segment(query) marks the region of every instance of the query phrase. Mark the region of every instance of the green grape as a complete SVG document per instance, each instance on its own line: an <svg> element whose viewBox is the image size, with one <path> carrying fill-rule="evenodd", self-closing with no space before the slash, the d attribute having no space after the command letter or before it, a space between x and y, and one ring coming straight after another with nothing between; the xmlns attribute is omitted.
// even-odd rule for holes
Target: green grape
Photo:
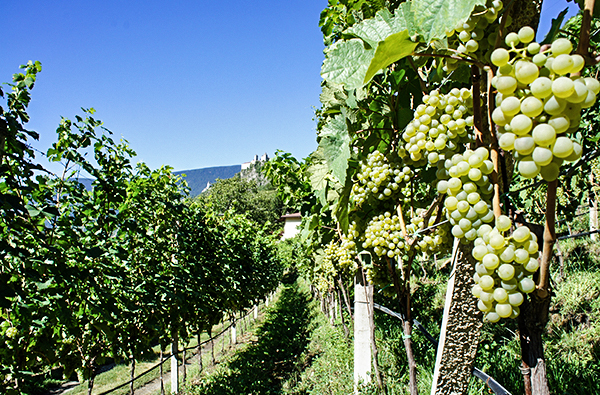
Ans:
<svg viewBox="0 0 600 395"><path fill-rule="evenodd" d="M526 263L529 259L529 253L525 250L521 248L515 251L515 262L522 264Z"/></svg>
<svg viewBox="0 0 600 395"><path fill-rule="evenodd" d="M512 314L513 309L511 305L507 303L497 303L495 307L495 312L502 318L509 318Z"/></svg>
<svg viewBox="0 0 600 395"><path fill-rule="evenodd" d="M472 254L475 259L481 261L488 252L487 248L485 246L479 245L481 246L475 246L472 251Z"/></svg>
<svg viewBox="0 0 600 395"><path fill-rule="evenodd" d="M481 300L479 300L477 305L480 311L484 312L488 312L492 310L492 304L490 303L486 303ZM491 313L485 316L491 315ZM495 316L491 316L492 318ZM491 319L489 320L493 322Z"/></svg>
<svg viewBox="0 0 600 395"><path fill-rule="evenodd" d="M540 173L541 167L533 160L531 156L527 156L519 161L518 166L518 170L521 175L525 178L530 179L536 177Z"/></svg>
<svg viewBox="0 0 600 395"><path fill-rule="evenodd" d="M518 292L518 284L517 280L513 278L513 279L506 281L501 281L501 287L509 292L509 294L514 292Z"/></svg>
<svg viewBox="0 0 600 395"><path fill-rule="evenodd" d="M492 113L492 119L495 124L499 126L504 126L510 123L512 117L505 114L500 107L496 107Z"/></svg>
<svg viewBox="0 0 600 395"><path fill-rule="evenodd" d="M534 29L528 26L524 26L519 30L518 35L519 41L526 44L533 41L535 37L535 33Z"/></svg>
<svg viewBox="0 0 600 395"><path fill-rule="evenodd" d="M509 263L513 261L515 256L515 251L511 246L507 247L502 251L500 255L500 259L504 262Z"/></svg>
<svg viewBox="0 0 600 395"><path fill-rule="evenodd" d="M482 275L480 279L479 284L483 291L488 291L493 289L495 282L493 278L489 275Z"/></svg>
<svg viewBox="0 0 600 395"><path fill-rule="evenodd" d="M524 298L522 293L517 291L513 292L507 293L507 297L508 303L512 306L519 306L524 302Z"/></svg>
<svg viewBox="0 0 600 395"><path fill-rule="evenodd" d="M585 77L584 80L586 85L593 93L597 95L600 91L600 83L599 81L592 77Z"/></svg>
<svg viewBox="0 0 600 395"><path fill-rule="evenodd" d="M574 62L571 56L567 54L562 54L557 56L556 56L552 64L552 71L559 75L564 75L569 73L573 70Z"/></svg>
<svg viewBox="0 0 600 395"><path fill-rule="evenodd" d="M505 40L506 45L510 47L513 47L519 44L521 42L517 33L511 32L506 35Z"/></svg>
<svg viewBox="0 0 600 395"><path fill-rule="evenodd" d="M497 272L498 276L504 281L506 281L510 280L514 277L515 273L515 269L513 265L506 263L504 263L498 267Z"/></svg>
<svg viewBox="0 0 600 395"><path fill-rule="evenodd" d="M546 99L544 106L544 111L550 115L558 115L563 112L567 104L566 100L557 97L553 95Z"/></svg>
<svg viewBox="0 0 600 395"><path fill-rule="evenodd" d="M565 99L570 103L581 103L586 100L589 91L584 81L580 80L575 80L573 86L574 84L574 91L570 96ZM578 113L580 112L580 108L578 108Z"/></svg>
<svg viewBox="0 0 600 395"><path fill-rule="evenodd" d="M552 95L552 80L546 77L539 77L530 84L531 94L532 92L533 96L539 99L544 99Z"/></svg>
<svg viewBox="0 0 600 395"><path fill-rule="evenodd" d="M505 239L503 236L499 234L494 234L496 235L491 236L489 241L489 245L493 247L494 249L498 250L505 246Z"/></svg>
<svg viewBox="0 0 600 395"><path fill-rule="evenodd" d="M545 181L549 182L553 181L557 179L560 171L560 169L559 165L553 162L545 166L542 166L540 170L540 174Z"/></svg>
<svg viewBox="0 0 600 395"><path fill-rule="evenodd" d="M516 90L517 86L517 79L511 76L506 75L502 75L497 78L495 86L498 91L499 92L504 95L510 95Z"/></svg>
<svg viewBox="0 0 600 395"><path fill-rule="evenodd" d="M496 228L501 232L507 231L511 226L511 222L510 218L504 215L500 215L496 220Z"/></svg>
<svg viewBox="0 0 600 395"><path fill-rule="evenodd" d="M564 115L554 115L548 120L548 124L553 127L556 133L559 134L566 132L569 129L570 125L570 121L568 117Z"/></svg>
<svg viewBox="0 0 600 395"><path fill-rule="evenodd" d="M543 53L537 53L534 57L533 55L532 61L535 65L539 67L543 67L545 65L547 58Z"/></svg>
<svg viewBox="0 0 600 395"><path fill-rule="evenodd" d="M571 154L567 157L563 159L570 162L572 162L576 161L580 159L582 155L582 147L579 143L575 142L573 142L573 150Z"/></svg>
<svg viewBox="0 0 600 395"><path fill-rule="evenodd" d="M553 151L548 148L538 146L533 149L532 158L536 164L537 164L541 167L545 166L551 163L553 159Z"/></svg>
<svg viewBox="0 0 600 395"><path fill-rule="evenodd" d="M525 226L521 226L517 228L516 228L512 235L513 239L518 243L522 243L529 239L531 236L531 232L529 228Z"/></svg>
<svg viewBox="0 0 600 395"><path fill-rule="evenodd" d="M502 288L496 288L493 293L493 296L496 302L501 303L507 302L508 300L509 295L507 291Z"/></svg>
<svg viewBox="0 0 600 395"><path fill-rule="evenodd" d="M526 135L532 128L533 124L531 118L526 115L522 114L517 114L519 115L514 116L510 123L511 128L513 133L520 136Z"/></svg>
<svg viewBox="0 0 600 395"><path fill-rule="evenodd" d="M527 51L530 55L534 55L538 54L541 48L540 44L536 42L531 42L527 47Z"/></svg>
<svg viewBox="0 0 600 395"><path fill-rule="evenodd" d="M515 139L514 144L514 148L519 154L524 155L528 155L533 152L533 151L535 147L535 141L533 137L525 136L523 137L519 137Z"/></svg>
<svg viewBox="0 0 600 395"><path fill-rule="evenodd" d="M573 151L574 145L570 138L563 136L559 136L555 141L552 147L552 151L553 155L559 158L567 158Z"/></svg>
<svg viewBox="0 0 600 395"><path fill-rule="evenodd" d="M530 257L526 263L524 263L524 269L531 273L532 273L536 272L539 267L539 263L537 259L532 257L531 259Z"/></svg>
<svg viewBox="0 0 600 395"><path fill-rule="evenodd" d="M520 280L518 286L522 293L531 293L535 288L535 284L532 279L528 277L524 277L524 278Z"/></svg>
<svg viewBox="0 0 600 395"><path fill-rule="evenodd" d="M559 77L552 82L552 92L556 97L564 99L572 95L575 89L574 83L570 78L566 77Z"/></svg>
<svg viewBox="0 0 600 395"><path fill-rule="evenodd" d="M516 135L513 133L503 133L500 137L498 141L499 147L506 151L512 151L514 148L514 144L516 139Z"/></svg>
<svg viewBox="0 0 600 395"><path fill-rule="evenodd" d="M482 260L481 260L486 269L491 270L496 269L499 265L500 262L498 256L492 253L489 253L484 256Z"/></svg>
<svg viewBox="0 0 600 395"><path fill-rule="evenodd" d="M520 101L517 97L513 96L508 96L502 100L500 107L504 113L504 114L509 116L513 116L519 113L520 109Z"/></svg>
<svg viewBox="0 0 600 395"><path fill-rule="evenodd" d="M550 146L555 142L556 138L556 131L551 125L542 123L539 124L533 129L532 136L535 142L539 146Z"/></svg>
<svg viewBox="0 0 600 395"><path fill-rule="evenodd" d="M538 116L542 113L544 107L544 103L539 99L533 96L528 96L522 100L520 107L520 111L525 115L531 118L534 118ZM502 126L504 125L499 125Z"/></svg>
<svg viewBox="0 0 600 395"><path fill-rule="evenodd" d="M503 66L508 63L510 59L510 55L508 51L506 49L502 48L497 48L492 52L491 56L491 60L494 65L499 67Z"/></svg>
<svg viewBox="0 0 600 395"><path fill-rule="evenodd" d="M551 49L552 53L555 57L562 54L567 54L571 53L572 49L573 49L572 44L568 39L563 38L559 38L554 41L551 45Z"/></svg>
<svg viewBox="0 0 600 395"><path fill-rule="evenodd" d="M494 311L489 311L492 309L490 308L484 318L484 321L487 322L495 323L499 321L501 317Z"/></svg>
<svg viewBox="0 0 600 395"><path fill-rule="evenodd" d="M527 85L531 83L537 79L539 75L539 69L535 64L528 61L517 61L515 68L515 75L517 80L521 83Z"/></svg>

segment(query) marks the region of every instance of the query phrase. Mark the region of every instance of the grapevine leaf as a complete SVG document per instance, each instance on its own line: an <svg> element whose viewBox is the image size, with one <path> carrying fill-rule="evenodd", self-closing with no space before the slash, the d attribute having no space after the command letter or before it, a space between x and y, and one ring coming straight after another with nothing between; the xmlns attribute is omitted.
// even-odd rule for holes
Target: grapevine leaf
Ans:
<svg viewBox="0 0 600 395"><path fill-rule="evenodd" d="M335 43L327 53L327 57L323 63L321 75L325 80L332 83L345 85L346 89L354 89L361 86L370 63L375 53L375 49L366 49L362 40L357 38L346 41L340 41Z"/></svg>
<svg viewBox="0 0 600 395"><path fill-rule="evenodd" d="M311 163L307 170L312 189L314 190L316 195L323 206L327 206L326 191L327 187L329 170L323 152L323 147L320 146L310 155Z"/></svg>
<svg viewBox="0 0 600 395"><path fill-rule="evenodd" d="M320 139L319 144L323 149L323 155L329 169L341 184L344 184L346 180L346 172L348 165L348 159L350 156L350 137L348 133L348 129L343 115L338 115L329 121L323 128L319 135Z"/></svg>
<svg viewBox="0 0 600 395"><path fill-rule="evenodd" d="M375 54L370 64L364 79L363 83L369 82L378 71L385 68L391 64L411 54L418 44L410 40L407 29L401 32L393 34L388 37L378 45Z"/></svg>
<svg viewBox="0 0 600 395"><path fill-rule="evenodd" d="M475 7L478 5L485 5L487 0L413 0L411 3L411 16L413 16L415 25L419 27L419 32L423 39L428 43L436 39L442 39L446 37L446 32L454 30L457 25L467 20Z"/></svg>
<svg viewBox="0 0 600 395"><path fill-rule="evenodd" d="M345 33L353 35L367 42L371 47L376 48L378 44L396 31L395 21L393 15L386 9L381 9L373 18L367 19L349 28Z"/></svg>

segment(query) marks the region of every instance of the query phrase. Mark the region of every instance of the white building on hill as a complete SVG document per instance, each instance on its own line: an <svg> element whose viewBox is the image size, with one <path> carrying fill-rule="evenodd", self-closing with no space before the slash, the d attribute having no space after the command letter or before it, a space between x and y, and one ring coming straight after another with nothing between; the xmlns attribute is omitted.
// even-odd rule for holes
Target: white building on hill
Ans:
<svg viewBox="0 0 600 395"><path fill-rule="evenodd" d="M301 213L294 213L290 214L284 215L279 219L285 221L284 226L284 231L282 237L282 239L292 238L293 237L300 232L299 226L300 226L302 219Z"/></svg>
<svg viewBox="0 0 600 395"><path fill-rule="evenodd" d="M243 170L249 168L249 167L257 162L265 162L269 160L267 153L264 153L259 159L258 155L255 155L252 161L243 163L241 165L241 169Z"/></svg>

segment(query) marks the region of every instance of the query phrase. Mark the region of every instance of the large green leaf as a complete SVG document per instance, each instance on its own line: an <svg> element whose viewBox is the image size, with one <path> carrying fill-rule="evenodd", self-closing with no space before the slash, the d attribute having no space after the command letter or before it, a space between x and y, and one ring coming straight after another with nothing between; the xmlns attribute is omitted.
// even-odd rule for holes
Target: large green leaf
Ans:
<svg viewBox="0 0 600 395"><path fill-rule="evenodd" d="M391 64L411 54L418 44L410 40L407 29L401 32L393 34L388 37L378 45L374 58L372 59L364 79L364 83L369 82L378 71L385 68Z"/></svg>
<svg viewBox="0 0 600 395"><path fill-rule="evenodd" d="M323 151L323 147L319 146L310 156L310 165L307 169L307 173L313 190L323 206L327 206L326 192L329 170Z"/></svg>
<svg viewBox="0 0 600 395"><path fill-rule="evenodd" d="M369 44L373 48L377 47L378 43L386 39L390 35L396 32L395 27L395 21L393 15L386 9L382 9L372 18L363 21L351 27L345 31L345 34L350 34L359 38L360 38Z"/></svg>
<svg viewBox="0 0 600 395"><path fill-rule="evenodd" d="M348 165L348 160L350 156L350 138L344 115L339 114L324 125L319 135L320 139L319 146L323 148L322 153L329 169L341 185L345 184L346 178L346 172Z"/></svg>
<svg viewBox="0 0 600 395"><path fill-rule="evenodd" d="M412 0L411 14L414 18L415 25L419 27L419 33L423 38L426 43L446 37L446 32L454 30L457 25L467 20L476 5L485 5L486 0Z"/></svg>
<svg viewBox="0 0 600 395"><path fill-rule="evenodd" d="M343 84L348 89L354 89L363 85L364 77L371 61L375 54L375 49L366 49L363 40L355 38L345 41L339 41L332 45L327 52L327 56L322 66L321 76L327 81L336 84Z"/></svg>

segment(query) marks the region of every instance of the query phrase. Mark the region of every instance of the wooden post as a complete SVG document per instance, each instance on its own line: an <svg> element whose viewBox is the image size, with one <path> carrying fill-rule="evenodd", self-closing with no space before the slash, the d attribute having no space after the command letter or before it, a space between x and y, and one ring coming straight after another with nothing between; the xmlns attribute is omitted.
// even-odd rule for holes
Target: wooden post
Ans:
<svg viewBox="0 0 600 395"><path fill-rule="evenodd" d="M354 381L355 393L357 393L359 383L362 382L366 383L370 382L370 373L372 369L372 364L373 320L373 284L364 283L362 273L362 265L355 279L354 327ZM368 253L359 255L362 261L371 258Z"/></svg>
<svg viewBox="0 0 600 395"><path fill-rule="evenodd" d="M178 383L179 378L177 354L178 354L178 335L176 331L173 331L171 347L171 355L170 359L171 365L171 394L178 394L179 382Z"/></svg>
<svg viewBox="0 0 600 395"><path fill-rule="evenodd" d="M259 304L255 305L253 313L253 318L255 321L258 317L258 305Z"/></svg>

